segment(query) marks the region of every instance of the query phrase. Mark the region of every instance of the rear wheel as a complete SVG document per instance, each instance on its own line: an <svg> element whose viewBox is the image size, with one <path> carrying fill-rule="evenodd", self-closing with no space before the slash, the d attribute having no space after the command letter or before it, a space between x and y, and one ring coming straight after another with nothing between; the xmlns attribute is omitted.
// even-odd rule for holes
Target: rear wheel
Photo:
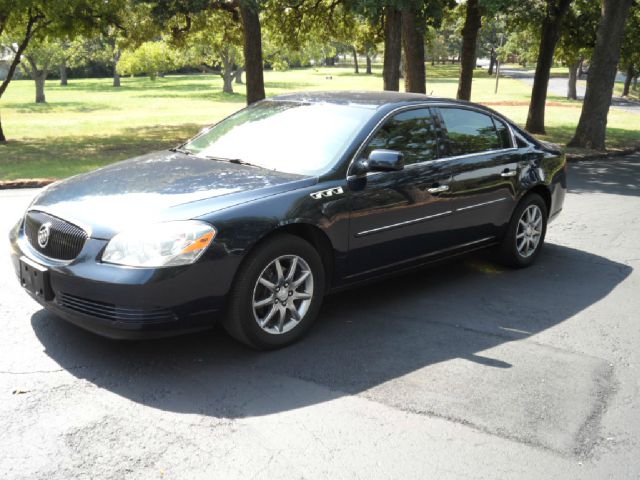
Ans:
<svg viewBox="0 0 640 480"><path fill-rule="evenodd" d="M533 193L526 196L520 203L513 214L503 241L499 248L499 260L506 265L517 268L527 267L535 261L543 245L546 233L548 213L546 204L540 195Z"/></svg>
<svg viewBox="0 0 640 480"><path fill-rule="evenodd" d="M238 272L236 281L230 297L228 313L224 323L226 329L236 339L257 349L270 349L279 348L293 343L307 331L317 316L322 302L325 281L323 265L319 254L309 243L293 235L281 234L271 238L251 252Z"/></svg>

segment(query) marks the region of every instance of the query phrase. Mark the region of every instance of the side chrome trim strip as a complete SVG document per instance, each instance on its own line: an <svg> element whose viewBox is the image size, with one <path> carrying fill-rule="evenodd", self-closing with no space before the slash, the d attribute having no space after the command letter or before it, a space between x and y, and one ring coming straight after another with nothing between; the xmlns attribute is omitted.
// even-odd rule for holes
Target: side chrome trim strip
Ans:
<svg viewBox="0 0 640 480"><path fill-rule="evenodd" d="M360 237L375 233L392 229L406 226L441 217L454 213L470 210L506 200L507 200L506 196L498 199L493 200L451 210L431 215L410 220L389 225L359 232L354 237Z"/></svg>
<svg viewBox="0 0 640 480"><path fill-rule="evenodd" d="M473 209L481 207L506 200L506 199L507 198L503 197L502 198L496 199L489 201L464 207L463 207L456 209L456 212L459 212Z"/></svg>
<svg viewBox="0 0 640 480"><path fill-rule="evenodd" d="M394 224L360 232L355 235L357 237L365 236L373 233L377 233L383 231L413 224L418 223L432 219L442 217L454 212L450 210L443 212L402 222Z"/></svg>

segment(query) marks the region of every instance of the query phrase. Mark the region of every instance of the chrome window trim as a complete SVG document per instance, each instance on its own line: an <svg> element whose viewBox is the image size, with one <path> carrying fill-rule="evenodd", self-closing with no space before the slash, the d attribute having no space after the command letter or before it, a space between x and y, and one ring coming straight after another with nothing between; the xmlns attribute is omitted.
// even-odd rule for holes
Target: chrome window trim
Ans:
<svg viewBox="0 0 640 480"><path fill-rule="evenodd" d="M415 165L419 165L423 166L432 163L473 157L477 156L518 150L514 132L509 122L490 112L485 111L481 108L468 105L461 105L443 102L422 102L409 105L401 106L387 113L374 127L360 145L351 159L348 166L346 179L363 178L390 172L368 172L363 175L359 175L349 174L354 164L360 156L365 147L386 121L391 117L406 110L426 108L455 108L471 110L491 117L495 117L506 125L510 133L512 146L507 148L477 152L461 155L445 157L418 162L405 166L405 170Z"/></svg>

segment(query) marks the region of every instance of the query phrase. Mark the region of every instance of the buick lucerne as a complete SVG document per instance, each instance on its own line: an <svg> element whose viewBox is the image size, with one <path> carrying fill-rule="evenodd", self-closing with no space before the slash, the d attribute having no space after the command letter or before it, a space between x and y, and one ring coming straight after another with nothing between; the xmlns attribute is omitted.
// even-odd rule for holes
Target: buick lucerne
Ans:
<svg viewBox="0 0 640 480"><path fill-rule="evenodd" d="M516 268L531 265L541 253L547 225L562 209L566 188L566 157L555 146L537 141L497 112L480 105L419 95L387 92L322 92L283 95L253 104L205 130L180 147L131 159L56 183L41 191L10 233L12 261L23 288L47 309L81 327L111 338L157 337L209 328L219 320L233 337L256 348L266 349L284 346L304 335L318 315L324 296L329 292L481 248L493 248L501 261Z"/></svg>

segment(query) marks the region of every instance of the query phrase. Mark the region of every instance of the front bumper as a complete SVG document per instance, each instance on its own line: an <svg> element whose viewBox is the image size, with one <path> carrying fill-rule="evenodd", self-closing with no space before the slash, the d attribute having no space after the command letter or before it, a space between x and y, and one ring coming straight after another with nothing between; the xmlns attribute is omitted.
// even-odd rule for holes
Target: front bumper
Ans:
<svg viewBox="0 0 640 480"><path fill-rule="evenodd" d="M240 260L213 246L193 265L164 268L132 268L102 263L99 259L108 241L88 238L79 256L71 262L61 262L43 257L29 245L19 225L10 233L11 257L16 273L20 279L20 258L24 257L48 269L51 295L47 300L26 290L32 297L48 310L76 325L103 336L116 339L132 339L162 337L206 329L212 327L225 308L226 298Z"/></svg>

